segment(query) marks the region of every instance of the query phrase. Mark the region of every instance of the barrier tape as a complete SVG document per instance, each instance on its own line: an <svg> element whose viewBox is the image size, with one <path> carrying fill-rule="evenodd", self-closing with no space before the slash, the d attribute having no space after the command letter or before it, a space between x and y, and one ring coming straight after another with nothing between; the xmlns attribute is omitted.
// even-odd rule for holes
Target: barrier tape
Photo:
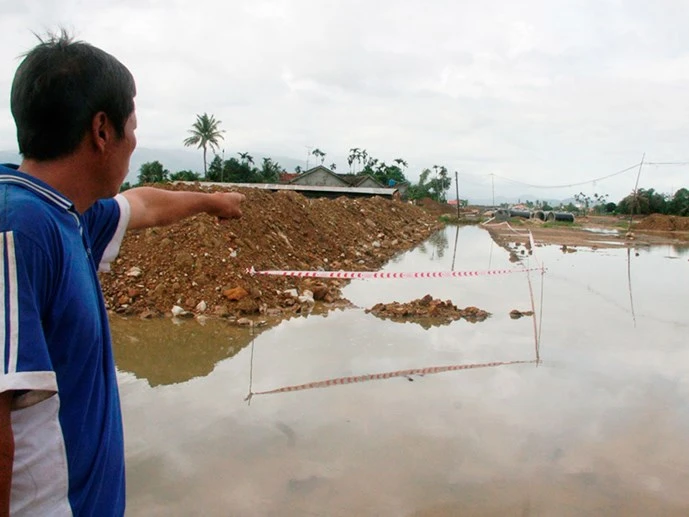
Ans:
<svg viewBox="0 0 689 517"><path fill-rule="evenodd" d="M320 278L351 279L394 279L427 278L469 277L486 276L494 276L515 273L521 273L531 271L541 271L541 268L535 268L527 269L523 268L490 270L458 271L405 272L358 271L308 271L286 270L272 270L258 271L251 267L245 272L251 275L263 275Z"/></svg>
<svg viewBox="0 0 689 517"><path fill-rule="evenodd" d="M254 392L250 392L245 400L250 400L253 395L261 395L283 393L348 384L378 380L388 379L396 377L405 377L413 375L424 375L435 374L453 371L521 364L539 364L539 360L496 362L485 363L441 366L402 370L373 374L338 378L297 385L288 386L266 391Z"/></svg>

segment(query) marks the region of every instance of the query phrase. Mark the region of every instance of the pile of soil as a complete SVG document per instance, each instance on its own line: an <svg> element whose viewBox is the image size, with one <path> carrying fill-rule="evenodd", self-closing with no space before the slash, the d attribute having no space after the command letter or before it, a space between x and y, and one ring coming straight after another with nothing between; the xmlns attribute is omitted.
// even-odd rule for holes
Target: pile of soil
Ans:
<svg viewBox="0 0 689 517"><path fill-rule="evenodd" d="M108 309L124 315L158 316L176 311L185 315L202 313L220 316L262 315L283 316L310 309L315 301L336 302L346 281L251 275L246 271L253 267L257 270L377 270L396 254L422 242L441 227L433 215L414 205L378 197L366 198L311 199L294 192L284 191L274 193L256 189L234 189L246 195L242 219L220 223L204 213L168 227L128 232L111 272L100 276ZM155 185L172 190L202 191L199 185ZM212 191L223 190L213 186Z"/></svg>
<svg viewBox="0 0 689 517"><path fill-rule="evenodd" d="M427 295L422 298L405 303L394 302L386 304L380 303L365 311L371 313L380 318L396 321L413 321L421 324L426 327L437 325L443 325L463 318L472 323L483 321L489 316L489 312L473 307L461 309L452 304L449 300L445 301L434 299L431 295Z"/></svg>
<svg viewBox="0 0 689 517"><path fill-rule="evenodd" d="M651 214L633 226L634 230L675 231L689 231L689 217L685 217L659 214Z"/></svg>
<svg viewBox="0 0 689 517"><path fill-rule="evenodd" d="M452 206L446 203L442 203L434 200L430 198L426 197L415 201L415 205L422 207L426 211L433 214L437 215L437 216L445 214L457 214L457 210L456 206Z"/></svg>

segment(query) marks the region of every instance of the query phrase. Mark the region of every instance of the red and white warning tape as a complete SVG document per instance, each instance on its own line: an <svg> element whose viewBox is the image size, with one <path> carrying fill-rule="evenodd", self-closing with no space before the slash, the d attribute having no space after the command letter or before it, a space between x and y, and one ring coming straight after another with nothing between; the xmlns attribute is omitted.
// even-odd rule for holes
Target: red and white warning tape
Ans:
<svg viewBox="0 0 689 517"><path fill-rule="evenodd" d="M426 375L454 371L521 364L539 364L538 360L520 361L494 362L487 363L454 365L440 366L402 370L373 374L338 378L297 385L288 386L271 390L251 393L247 396L247 401L254 395L263 395L298 391L317 388L323 388L332 386L386 379L397 377L405 377L413 375Z"/></svg>
<svg viewBox="0 0 689 517"><path fill-rule="evenodd" d="M536 268L528 269L522 268L490 270L458 271L405 272L358 271L307 271L285 270L273 270L257 271L253 267L245 271L252 275L266 275L279 276L302 277L348 279L394 279L425 278L436 278L492 276L515 273L521 273L529 271L540 271L542 268Z"/></svg>

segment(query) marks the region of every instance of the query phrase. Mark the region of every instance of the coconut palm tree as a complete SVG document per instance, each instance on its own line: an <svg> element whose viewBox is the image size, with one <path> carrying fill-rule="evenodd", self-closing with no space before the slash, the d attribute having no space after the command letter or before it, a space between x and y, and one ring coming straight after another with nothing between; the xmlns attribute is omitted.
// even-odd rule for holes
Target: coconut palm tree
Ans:
<svg viewBox="0 0 689 517"><path fill-rule="evenodd" d="M324 152L317 148L313 150L311 154L317 157L318 158L320 158L321 164L322 165L324 161L325 157L327 153Z"/></svg>
<svg viewBox="0 0 689 517"><path fill-rule="evenodd" d="M204 171L204 178L207 174L207 148L209 147L213 150L218 151L219 141L225 139L222 135L225 131L218 128L221 121L215 119L213 115L208 116L205 112L203 115L197 115L197 119L188 132L192 135L184 140L184 146L196 146L203 149Z"/></svg>

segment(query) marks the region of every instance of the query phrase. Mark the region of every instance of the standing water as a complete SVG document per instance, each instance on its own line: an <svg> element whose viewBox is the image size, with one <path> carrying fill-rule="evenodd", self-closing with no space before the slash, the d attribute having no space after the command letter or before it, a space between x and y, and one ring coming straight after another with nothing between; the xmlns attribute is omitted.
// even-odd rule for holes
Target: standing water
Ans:
<svg viewBox="0 0 689 517"><path fill-rule="evenodd" d="M330 379L436 366L535 360L533 318L510 319L509 311L532 309L526 273L447 279L377 279L353 281L343 292L358 308L296 318L266 329L239 329L221 321L144 322L113 319L113 328L125 425L128 486L128 515L137 516L352 516L488 516L689 515L689 483L689 357L686 294L689 290L689 253L681 248L563 252L557 246L537 247L533 256L521 255L524 266L546 265L547 273L531 272L532 293L541 322L540 364L514 364L267 394L261 392ZM455 271L517 268L507 250L497 246L483 229L450 227L388 264L386 271ZM416 323L381 320L363 310L381 302L408 302L428 294L462 307L476 306L493 314L484 323L463 320L427 329Z"/></svg>

